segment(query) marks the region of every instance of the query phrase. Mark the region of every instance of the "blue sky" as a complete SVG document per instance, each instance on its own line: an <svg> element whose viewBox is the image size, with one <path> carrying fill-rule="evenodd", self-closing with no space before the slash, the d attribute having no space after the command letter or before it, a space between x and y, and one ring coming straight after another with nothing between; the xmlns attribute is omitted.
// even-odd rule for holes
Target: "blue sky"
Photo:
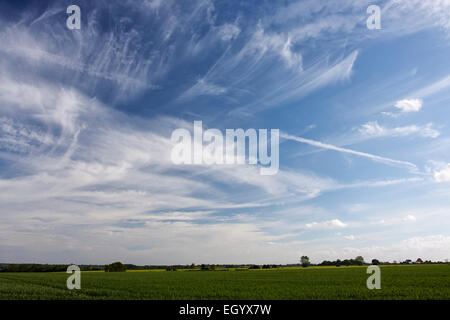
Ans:
<svg viewBox="0 0 450 320"><path fill-rule="evenodd" d="M450 107L450 1L406 0L368 1L277 1L150 0L144 1L60 1L0 2L0 260L6 262L69 263L109 263L113 261L141 264L240 263L296 263L300 255L308 255L313 262L356 257L385 260L423 259L442 260L450 258ZM204 128L280 129L280 167L277 175L262 176L255 165L175 165L170 161L171 133L178 128L192 129L194 120L202 120ZM73 3L81 7L81 30L68 30L66 8ZM368 5L380 5L382 30L369 30L366 25Z"/></svg>

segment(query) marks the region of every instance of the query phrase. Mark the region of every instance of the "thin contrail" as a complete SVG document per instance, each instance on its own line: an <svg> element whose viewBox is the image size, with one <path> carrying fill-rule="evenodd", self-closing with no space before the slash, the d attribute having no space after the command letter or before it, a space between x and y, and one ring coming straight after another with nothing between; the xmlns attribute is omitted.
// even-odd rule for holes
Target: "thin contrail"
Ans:
<svg viewBox="0 0 450 320"><path fill-rule="evenodd" d="M307 144L320 148L324 149L333 150L340 152L351 154L371 159L377 161L385 163L398 165L405 166L409 168L413 171L419 171L416 165L412 163L405 161L397 160L379 156L368 153L353 150L339 147L332 145L313 140L307 139L300 137L290 135L280 131L280 137L285 139Z"/></svg>

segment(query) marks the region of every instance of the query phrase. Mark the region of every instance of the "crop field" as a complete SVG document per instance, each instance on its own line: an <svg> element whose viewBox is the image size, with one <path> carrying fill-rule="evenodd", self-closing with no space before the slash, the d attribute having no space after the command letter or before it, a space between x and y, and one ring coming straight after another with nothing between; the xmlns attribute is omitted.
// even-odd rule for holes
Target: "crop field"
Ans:
<svg viewBox="0 0 450 320"><path fill-rule="evenodd" d="M366 286L367 275L365 267L329 267L285 268L265 270L195 271L186 270L173 272L163 271L133 271L117 273L95 272L81 272L81 290L67 290L66 283L69 274L63 273L0 273L0 300L9 299L166 299L174 300L181 299L260 299L265 300L334 299L450 299L450 265L404 265L400 266L381 266L381 290L368 290Z"/></svg>

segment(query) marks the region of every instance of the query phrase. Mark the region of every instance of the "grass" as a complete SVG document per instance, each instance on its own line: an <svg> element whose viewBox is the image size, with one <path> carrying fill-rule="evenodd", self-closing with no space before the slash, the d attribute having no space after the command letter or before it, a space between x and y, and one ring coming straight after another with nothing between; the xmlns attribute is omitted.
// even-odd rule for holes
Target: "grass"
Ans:
<svg viewBox="0 0 450 320"><path fill-rule="evenodd" d="M250 270L246 272L195 271L159 272L150 271L118 273L92 272L81 272L81 290L67 290L66 283L69 274L63 273L0 273L0 300L9 299L208 299L256 299L271 300L284 299L288 300L307 299L450 299L450 265L403 265L401 266L381 266L381 290L368 290L366 286L367 275L365 267L332 267L286 268L267 270Z"/></svg>

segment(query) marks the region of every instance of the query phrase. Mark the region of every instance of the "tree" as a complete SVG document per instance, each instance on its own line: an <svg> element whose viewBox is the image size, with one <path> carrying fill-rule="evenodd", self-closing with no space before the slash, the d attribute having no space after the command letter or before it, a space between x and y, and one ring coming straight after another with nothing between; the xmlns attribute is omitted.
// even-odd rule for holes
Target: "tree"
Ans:
<svg viewBox="0 0 450 320"><path fill-rule="evenodd" d="M423 260L420 258L419 257L416 261L416 263L421 264L423 263Z"/></svg>
<svg viewBox="0 0 450 320"><path fill-rule="evenodd" d="M309 257L307 256L301 256L300 261L300 262L303 268L304 267L308 267L310 264Z"/></svg>
<svg viewBox="0 0 450 320"><path fill-rule="evenodd" d="M378 259L372 259L372 265L379 265L380 263Z"/></svg>
<svg viewBox="0 0 450 320"><path fill-rule="evenodd" d="M355 259L357 265L363 265L364 263L364 258L361 256L357 256Z"/></svg>
<svg viewBox="0 0 450 320"><path fill-rule="evenodd" d="M116 262L109 265L105 266L105 272L125 272L126 270L126 266L120 262Z"/></svg>

